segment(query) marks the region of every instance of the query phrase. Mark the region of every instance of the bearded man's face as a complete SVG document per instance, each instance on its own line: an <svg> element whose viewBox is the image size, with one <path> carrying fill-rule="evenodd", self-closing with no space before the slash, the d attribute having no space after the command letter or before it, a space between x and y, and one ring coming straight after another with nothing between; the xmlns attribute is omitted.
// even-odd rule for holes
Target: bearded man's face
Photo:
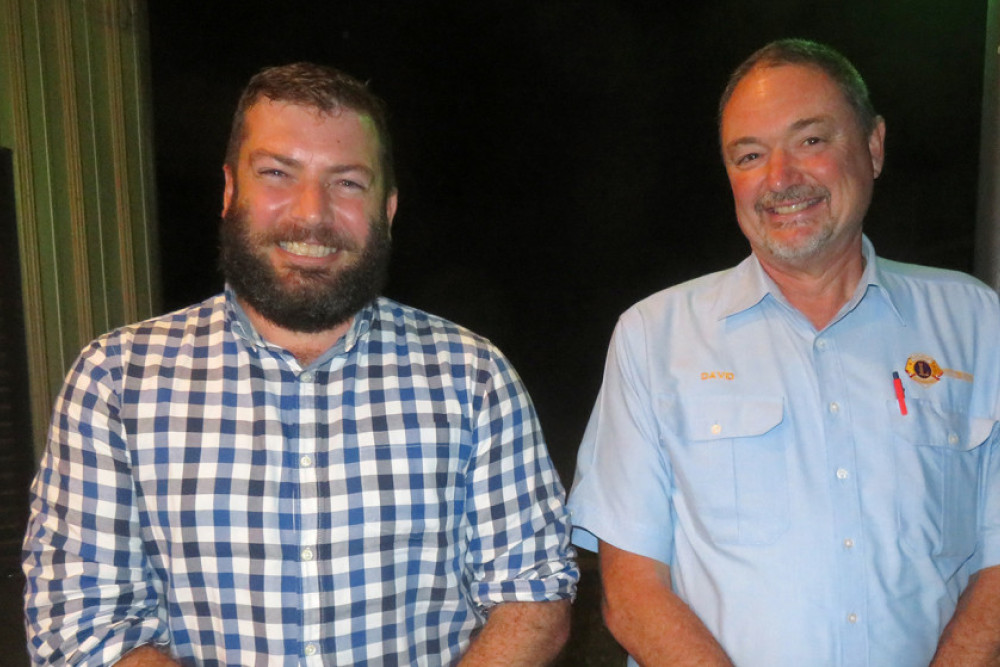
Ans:
<svg viewBox="0 0 1000 667"><path fill-rule="evenodd" d="M386 193L380 169L378 135L370 118L345 108L328 114L309 107L264 99L247 110L237 164L225 166L226 186L221 235L221 267L225 277L243 303L274 324L292 331L310 333L325 331L347 321L385 286L391 247L390 226L396 205L396 192Z"/></svg>

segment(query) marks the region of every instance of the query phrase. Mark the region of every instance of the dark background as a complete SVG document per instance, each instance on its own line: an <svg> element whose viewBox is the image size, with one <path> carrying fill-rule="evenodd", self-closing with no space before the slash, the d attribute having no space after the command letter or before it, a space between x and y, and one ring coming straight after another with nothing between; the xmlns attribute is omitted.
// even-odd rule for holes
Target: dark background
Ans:
<svg viewBox="0 0 1000 667"><path fill-rule="evenodd" d="M490 338L512 359L535 399L553 458L567 486L572 480L576 449L599 386L607 342L619 312L655 290L741 261L749 250L737 227L716 140L715 105L729 72L751 52L776 37L806 37L830 43L850 57L870 84L874 105L888 120L887 160L865 228L881 254L896 259L971 271L987 0L689 0L639 1L327 0L298 1L148 0L163 308L170 310L201 300L222 288L215 266L223 181L221 167L233 108L244 83L261 67L305 59L335 65L369 82L389 104L397 151L401 206L393 227L395 246L389 296L456 321ZM572 636L560 666L623 664L623 655L601 626L593 559L585 559ZM0 570L0 664L27 664L19 603L23 583L16 567Z"/></svg>
<svg viewBox="0 0 1000 667"><path fill-rule="evenodd" d="M335 65L363 79L389 103L397 151L401 207L393 228L395 244L389 296L461 323L493 340L513 360L535 400L554 460L568 486L572 478L576 449L598 388L609 337L619 312L655 290L739 262L749 250L737 227L716 140L715 106L728 74L746 55L774 38L793 36L824 40L844 52L867 79L876 109L888 119L887 163L865 228L883 256L971 271L986 14L986 0L908 0L637 2L326 0L281 3L149 0L156 160L164 308L173 309L200 300L222 287L215 267L217 226L222 197L221 165L233 107L245 82L259 67L305 59Z"/></svg>

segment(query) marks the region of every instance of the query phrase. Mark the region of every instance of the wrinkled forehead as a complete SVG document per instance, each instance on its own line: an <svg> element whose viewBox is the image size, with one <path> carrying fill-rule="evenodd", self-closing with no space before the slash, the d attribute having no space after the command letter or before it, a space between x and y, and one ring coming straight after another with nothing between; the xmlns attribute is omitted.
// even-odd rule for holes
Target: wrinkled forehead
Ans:
<svg viewBox="0 0 1000 667"><path fill-rule="evenodd" d="M265 98L250 106L246 111L239 159L261 148L292 150L310 150L342 155L354 155L365 162L378 173L384 171L383 152L377 124L369 114L357 111L342 105L328 109L293 102L279 101Z"/></svg>
<svg viewBox="0 0 1000 667"><path fill-rule="evenodd" d="M735 87L722 112L719 130L723 146L737 135L792 125L810 119L839 119L849 116L852 122L860 123L843 91L822 69L810 65L792 64L760 65L753 68Z"/></svg>
<svg viewBox="0 0 1000 667"><path fill-rule="evenodd" d="M863 129L861 120L846 93L828 73L819 66L806 63L761 63L752 68L735 86L722 111L719 125L720 139L732 134L733 126L753 121L764 122L777 120L777 116L788 117L791 123L803 118L834 117L838 118L848 115L859 129Z"/></svg>

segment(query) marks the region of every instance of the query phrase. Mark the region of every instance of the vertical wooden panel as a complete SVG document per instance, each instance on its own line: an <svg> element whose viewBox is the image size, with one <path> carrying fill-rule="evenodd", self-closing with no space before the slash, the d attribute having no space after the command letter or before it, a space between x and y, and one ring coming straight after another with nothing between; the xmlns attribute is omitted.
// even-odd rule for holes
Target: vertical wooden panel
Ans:
<svg viewBox="0 0 1000 667"><path fill-rule="evenodd" d="M49 371L52 363L62 363L61 359L52 360L48 356L48 339L60 333L46 328L44 320L44 302L38 231L38 211L33 204L35 198L33 177L35 156L28 148L32 145L29 128L28 69L24 56L26 48L22 27L21 2L0 2L0 55L0 82L6 92L0 129L0 143L16 151L13 163L15 199L18 203L18 238L21 263L21 284L28 357L29 389L33 442L40 446L46 432L51 396L54 392Z"/></svg>
<svg viewBox="0 0 1000 667"><path fill-rule="evenodd" d="M70 362L91 338L115 326L147 317L157 310L158 294L154 223L154 207L145 4L140 0L1 0L0 5L0 85L6 94L0 97L0 143L13 151L25 319L28 343L35 444L42 446L51 403Z"/></svg>

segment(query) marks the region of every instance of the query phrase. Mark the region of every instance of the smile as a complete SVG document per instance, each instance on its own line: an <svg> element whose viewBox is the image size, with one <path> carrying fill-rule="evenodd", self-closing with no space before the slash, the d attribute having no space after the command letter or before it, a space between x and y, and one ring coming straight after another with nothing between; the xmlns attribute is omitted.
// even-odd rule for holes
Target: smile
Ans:
<svg viewBox="0 0 1000 667"><path fill-rule="evenodd" d="M307 257L319 258L328 256L337 252L338 248L301 242L282 242L278 245L285 251L291 254Z"/></svg>
<svg viewBox="0 0 1000 667"><path fill-rule="evenodd" d="M772 206L768 209L773 213L779 215L787 215L796 213L808 208L822 201L822 198L814 198L796 202Z"/></svg>

